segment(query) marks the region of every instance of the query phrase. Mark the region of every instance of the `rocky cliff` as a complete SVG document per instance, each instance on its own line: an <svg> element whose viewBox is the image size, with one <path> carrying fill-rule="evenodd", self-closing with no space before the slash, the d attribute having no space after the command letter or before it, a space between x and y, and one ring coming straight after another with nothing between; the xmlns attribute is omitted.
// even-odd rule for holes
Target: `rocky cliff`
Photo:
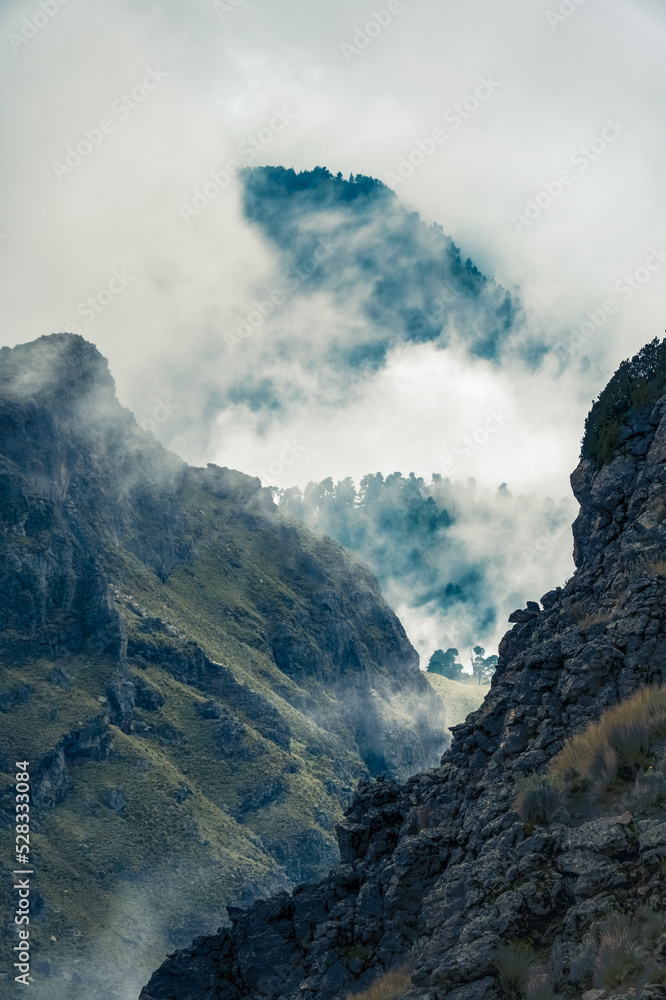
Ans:
<svg viewBox="0 0 666 1000"><path fill-rule="evenodd" d="M233 913L233 927L173 955L144 987L141 1000L239 1000L243 998L337 1000L373 987L368 997L440 1000L498 1000L502 997L571 997L640 996L646 1000L666 997L664 914L665 907L666 795L663 758L666 729L663 713L656 727L657 745L650 748L641 728L633 750L644 766L631 768L606 748L608 778L596 776L596 799L545 776L565 744L645 686L656 692L666 681L666 398L663 378L638 363L628 383L625 369L612 385L614 431L596 416L588 425L581 462L571 479L581 509L574 525L576 571L571 581L510 615L513 626L501 643L498 670L482 707L455 729L453 742L438 767L402 782L378 780L362 786L338 830L341 859L326 879ZM525 808L530 788L550 792L552 808ZM656 362L666 372L663 347Z"/></svg>
<svg viewBox="0 0 666 1000"><path fill-rule="evenodd" d="M258 897L322 875L338 857L334 829L358 779L382 773L401 778L435 763L447 742L443 705L418 669L418 657L367 568L328 539L321 539L279 511L258 480L221 467L191 468L155 442L120 404L104 358L80 337L62 333L0 352L0 792L3 837L9 845L13 760L30 759L37 909L34 930L37 984L51 996L108 996L140 985L167 950L227 920L226 906L247 905Z"/></svg>

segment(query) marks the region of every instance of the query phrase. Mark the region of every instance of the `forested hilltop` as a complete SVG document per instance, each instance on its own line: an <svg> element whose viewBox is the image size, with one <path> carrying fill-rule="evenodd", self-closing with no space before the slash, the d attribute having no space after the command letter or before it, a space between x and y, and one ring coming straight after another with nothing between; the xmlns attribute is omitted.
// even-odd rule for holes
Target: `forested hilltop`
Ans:
<svg viewBox="0 0 666 1000"><path fill-rule="evenodd" d="M299 409L308 398L321 402L346 400L358 387L358 380L369 379L386 366L393 350L429 345L436 349L449 349L494 366L510 357L518 365L532 369L539 364L548 347L528 327L517 291L503 288L476 266L438 224L429 224L400 202L396 195L380 181L359 174L346 179L324 167L298 173L279 165L244 169L239 173L244 217L266 245L273 266L266 274L259 269L253 290L254 306L225 330L224 341L234 354L234 363L221 376L213 404L242 407L270 422L276 415Z"/></svg>
<svg viewBox="0 0 666 1000"><path fill-rule="evenodd" d="M474 479L460 484L435 473L429 480L396 472L385 477L379 473L364 476L357 488L351 477L335 484L331 478L308 485L302 493L297 487L275 492L282 507L322 534L327 535L358 554L374 571L391 606L402 618L426 665L435 649L458 649L464 666L469 669L473 646L492 648L507 612L527 600L531 587L538 586L552 568L572 519L573 505L569 500L539 502L534 497L514 496L504 483L493 493L479 489Z"/></svg>
<svg viewBox="0 0 666 1000"><path fill-rule="evenodd" d="M336 248L320 269L310 277L311 288L323 288L344 300L351 292L366 323L352 345L331 344L331 351L348 366L381 366L388 350L400 342L434 342L443 347L458 339L472 355L497 361L506 341L523 318L519 299L484 275L437 224L428 225L397 200L396 195L379 180L358 174L347 179L322 167L298 173L283 167L259 167L241 170L244 209L247 219L257 225L293 266L313 256L324 239Z"/></svg>
<svg viewBox="0 0 666 1000"><path fill-rule="evenodd" d="M243 268L242 280L215 313L215 336L205 350L207 378L193 359L183 356L178 382L179 410L175 419L159 425L160 440L178 450L186 440L192 454L217 454L231 434L240 439L249 432L263 437L278 426L303 426L307 413L323 421L338 407L353 407L375 391L376 384L402 357L442 359L444 385L455 377L460 362L495 377L506 364L526 376L545 362L550 344L534 317L527 318L518 287L504 288L437 224L422 218L377 179L359 174L346 177L322 167L300 172L279 165L241 169L238 176L240 207L253 253L252 266ZM373 471L374 462L357 471ZM432 471L440 471L433 455ZM211 414L217 415L211 430Z"/></svg>

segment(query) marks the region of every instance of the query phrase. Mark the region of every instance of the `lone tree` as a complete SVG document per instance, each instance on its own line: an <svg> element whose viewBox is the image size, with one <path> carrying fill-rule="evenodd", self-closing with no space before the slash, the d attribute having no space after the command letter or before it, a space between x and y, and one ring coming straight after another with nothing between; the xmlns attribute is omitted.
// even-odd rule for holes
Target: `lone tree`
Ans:
<svg viewBox="0 0 666 1000"><path fill-rule="evenodd" d="M473 675L476 678L479 685L489 683L495 671L498 660L498 655L492 655L485 658L485 649L477 644L470 652L470 658Z"/></svg>
<svg viewBox="0 0 666 1000"><path fill-rule="evenodd" d="M458 650L454 648L448 648L445 653L442 649L436 650L432 655L428 664L428 672L434 673L455 680L461 680L463 672L463 665L456 660L459 654Z"/></svg>

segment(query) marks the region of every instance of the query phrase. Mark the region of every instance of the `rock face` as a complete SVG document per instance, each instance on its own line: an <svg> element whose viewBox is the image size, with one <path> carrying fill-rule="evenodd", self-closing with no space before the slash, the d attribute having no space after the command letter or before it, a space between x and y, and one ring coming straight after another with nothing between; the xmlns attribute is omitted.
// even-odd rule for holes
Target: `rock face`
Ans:
<svg viewBox="0 0 666 1000"><path fill-rule="evenodd" d="M34 931L50 973L76 954L81 996L107 996L126 984L122 966L148 962L135 991L167 950L226 920L226 905L240 905L324 873L338 857L334 829L359 779L380 773L402 778L436 762L449 740L442 703L419 670L418 657L367 568L336 545L281 514L258 480L221 467L190 468L155 442L120 404L104 358L83 338L62 333L0 352L0 787L0 823L12 807L10 774L13 760L30 759L37 828L48 859L39 875L45 910ZM137 955L120 964L107 956L128 951L126 926L146 906L146 940L135 942ZM85 980L86 962L120 970L120 980ZM105 941L101 958L93 949L100 938ZM67 882L71 871L77 871L77 888ZM73 926L75 912L89 924Z"/></svg>
<svg viewBox="0 0 666 1000"><path fill-rule="evenodd" d="M666 850L666 815L573 816L561 808L549 825L525 824L512 808L522 776L544 770L568 738L642 686L666 683L666 396L647 409L630 416L621 436L621 448L601 468L588 458L573 472L572 483L581 511L574 525L576 572L568 583L510 616L513 627L501 641L498 670L482 707L454 730L454 738L439 767L401 782L379 780L362 786L338 831L341 859L325 880L234 913L232 929L196 940L191 948L172 955L143 990L141 1000L239 1000L243 998L337 1000L364 989L385 971L407 965L413 970L408 998L435 1000L489 1000L506 996L499 984L495 964L498 941L530 939L538 953L559 951L561 967L573 977L562 993L579 998L583 990L572 985L592 922L615 909L632 913L641 902L663 910L666 900L661 860ZM664 986L646 986L641 997L664 997Z"/></svg>

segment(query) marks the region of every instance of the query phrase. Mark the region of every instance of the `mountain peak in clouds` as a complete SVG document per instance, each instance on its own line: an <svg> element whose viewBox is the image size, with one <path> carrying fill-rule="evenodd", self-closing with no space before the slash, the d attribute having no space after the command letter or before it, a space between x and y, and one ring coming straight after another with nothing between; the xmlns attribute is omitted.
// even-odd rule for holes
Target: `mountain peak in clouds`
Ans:
<svg viewBox="0 0 666 1000"><path fill-rule="evenodd" d="M338 306L356 312L353 338L342 334L328 344L329 361L343 367L381 369L391 348L406 344L431 343L440 348L456 346L472 356L499 363L509 340L522 325L522 308L518 299L483 273L460 250L439 224L428 225L379 180L359 174L346 180L323 167L298 173L283 167L258 167L241 170L244 212L278 250L289 270L311 270L304 291L328 291ZM540 353L533 348L534 361Z"/></svg>
<svg viewBox="0 0 666 1000"><path fill-rule="evenodd" d="M270 167L249 168L244 173L246 196L246 206L250 205L251 197L264 199L307 193L309 199L312 204L331 205L342 202L356 202L361 199L366 202L378 199L396 200L396 194L380 180L360 174L351 174L346 181L340 171L335 176L325 167L316 167L310 171L301 171L297 173L292 168Z"/></svg>
<svg viewBox="0 0 666 1000"><path fill-rule="evenodd" d="M87 393L94 387L114 395L115 384L105 359L96 347L79 335L71 333L59 333L43 337L29 343L20 344L13 348L5 347L0 348L0 393L19 394L27 396L37 393L58 394L62 401L65 397L78 397Z"/></svg>

